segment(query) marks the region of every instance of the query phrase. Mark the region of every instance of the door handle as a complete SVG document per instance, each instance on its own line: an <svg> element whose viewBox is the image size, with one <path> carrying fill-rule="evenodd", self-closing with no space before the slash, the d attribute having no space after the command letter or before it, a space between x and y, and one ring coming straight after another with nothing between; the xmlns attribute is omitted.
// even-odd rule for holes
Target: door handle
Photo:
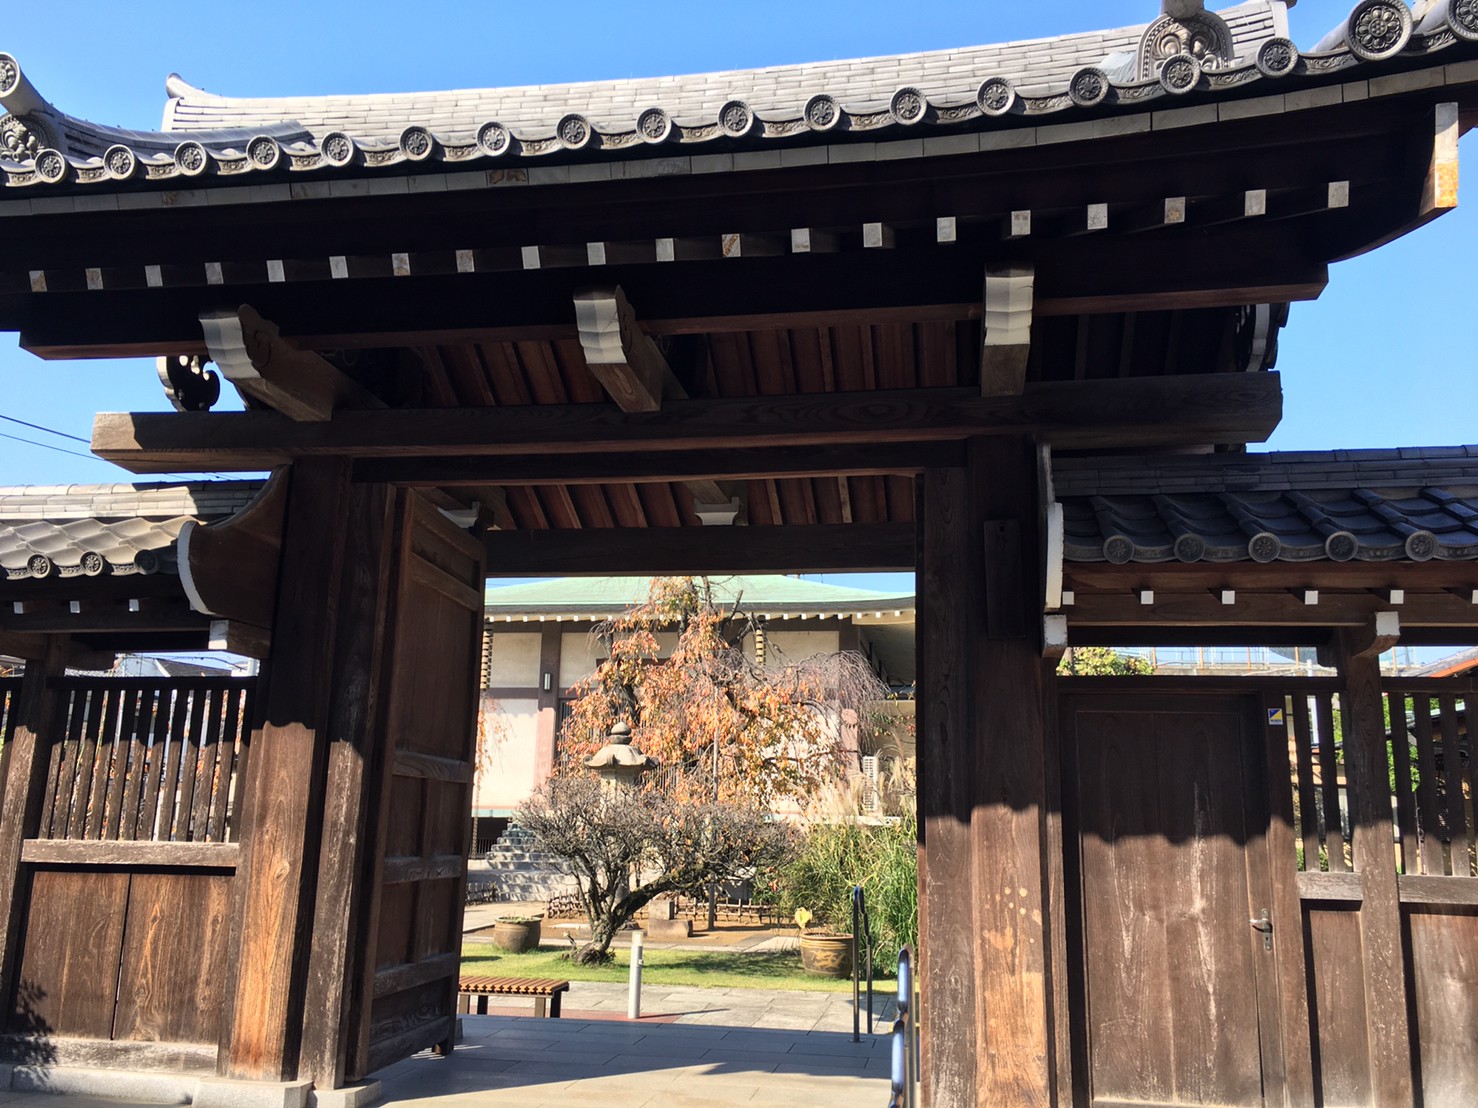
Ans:
<svg viewBox="0 0 1478 1108"><path fill-rule="evenodd" d="M1265 951L1272 951L1273 924L1270 918L1270 913L1268 909L1262 909L1260 917L1249 920L1250 925L1256 930L1263 934Z"/></svg>

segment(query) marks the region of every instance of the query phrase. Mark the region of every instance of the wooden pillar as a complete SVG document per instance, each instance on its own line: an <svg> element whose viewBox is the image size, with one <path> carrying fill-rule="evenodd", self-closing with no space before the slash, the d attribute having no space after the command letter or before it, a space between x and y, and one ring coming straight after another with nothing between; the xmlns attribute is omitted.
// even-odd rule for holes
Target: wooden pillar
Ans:
<svg viewBox="0 0 1478 1108"><path fill-rule="evenodd" d="M1355 866L1361 883L1362 901L1359 914L1373 1108L1396 1108L1414 1103L1412 1051L1406 989L1407 972L1394 850L1394 838L1379 655L1397 642L1399 627L1395 613L1381 613L1372 626L1360 631L1340 631L1335 638L1335 654L1341 678L1341 702L1346 768L1351 796Z"/></svg>
<svg viewBox="0 0 1478 1108"><path fill-rule="evenodd" d="M1045 671L1040 642L1041 598L1037 452L1030 439L972 441L965 469L927 471L923 480L920 610L920 803L925 856L920 882L923 1010L928 1102L938 1108L960 1105L1049 1105L1054 1103L1050 898L1047 893Z"/></svg>
<svg viewBox="0 0 1478 1108"><path fill-rule="evenodd" d="M24 840L35 835L39 821L52 740L51 728L58 725L59 692L47 686L52 678L63 676L66 641L62 636L47 636L42 656L27 659L23 681L12 708L18 722L6 748L5 804L0 812L0 926L0 997L8 1005L14 997L14 981L27 901L25 874L20 859Z"/></svg>
<svg viewBox="0 0 1478 1108"><path fill-rule="evenodd" d="M351 982L363 967L366 900L366 821L379 779L372 774L382 688L386 685L386 639L393 567L389 514L394 496L387 486L354 485L349 494L345 565L339 585L339 604L328 727L328 760L315 902L298 1078L311 1079L320 1090L343 1085L352 1029L357 1026L351 1010Z"/></svg>
<svg viewBox="0 0 1478 1108"><path fill-rule="evenodd" d="M541 632L538 708L535 755L535 788L541 787L551 776L554 766L559 723L558 712L563 631L559 624L545 626ZM547 690L543 685L547 677L549 686Z"/></svg>
<svg viewBox="0 0 1478 1108"><path fill-rule="evenodd" d="M232 938L218 1065L220 1075L234 1079L280 1081L296 1078L327 757L329 708L350 492L350 466L341 459L309 459L294 464L285 523L271 655L264 670L259 705L260 728L252 736L251 768L242 805L241 861L234 881Z"/></svg>

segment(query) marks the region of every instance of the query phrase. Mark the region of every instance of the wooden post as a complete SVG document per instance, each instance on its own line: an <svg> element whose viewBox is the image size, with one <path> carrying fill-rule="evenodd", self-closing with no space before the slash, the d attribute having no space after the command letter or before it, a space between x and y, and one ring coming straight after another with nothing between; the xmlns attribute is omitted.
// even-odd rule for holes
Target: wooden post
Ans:
<svg viewBox="0 0 1478 1108"><path fill-rule="evenodd" d="M271 657L264 671L260 702L261 728L253 735L251 769L242 806L241 862L235 879L231 952L218 1064L221 1076L246 1080L284 1081L296 1078L322 809L331 685L350 492L350 466L341 460L311 459L295 464L289 494Z"/></svg>
<svg viewBox="0 0 1478 1108"><path fill-rule="evenodd" d="M391 584L387 514L391 498L387 486L355 485L350 491L345 564L342 576L328 739L328 765L307 987L298 1078L311 1079L320 1091L343 1085L353 1022L351 1011L351 983L359 974L366 955L361 942L365 904L365 836L383 674L386 618Z"/></svg>
<svg viewBox="0 0 1478 1108"><path fill-rule="evenodd" d="M66 643L64 636L48 636L40 642L39 657L27 658L23 681L12 708L18 722L6 750L5 804L0 812L0 925L0 996L7 1005L14 1001L15 975L27 901L21 855L24 840L36 833L49 761L53 726L57 726L58 692L48 687L49 679L63 675Z"/></svg>
<svg viewBox="0 0 1478 1108"><path fill-rule="evenodd" d="M940 1108L960 1108L978 1103L975 1056L979 1048L973 937L975 927L970 860L971 766L969 724L970 642L980 605L978 558L971 541L969 486L964 469L928 470L922 480L922 535L918 598L918 799L920 814L920 991L925 1103Z"/></svg>
<svg viewBox="0 0 1478 1108"><path fill-rule="evenodd" d="M971 442L966 469L929 470L923 479L922 562L919 597L920 804L926 860L921 870L922 1007L929 1103L936 1105L1053 1105L1055 1072L1051 964L1053 922L1049 906L1045 824L1047 749L1041 633L1037 450L1028 438Z"/></svg>
<svg viewBox="0 0 1478 1108"><path fill-rule="evenodd" d="M1051 1105L1053 1079L1049 959L1051 947L1045 828L1045 768L1047 755L1041 627L1042 570L1037 446L1029 439L972 441L969 448L970 504L984 530L984 629L977 628L970 674L974 779L971 836L975 898L974 925L978 1023L981 1035L976 1056L980 1105Z"/></svg>
<svg viewBox="0 0 1478 1108"><path fill-rule="evenodd" d="M1379 655L1397 641L1400 629L1395 613L1380 613L1372 625L1360 631L1340 630L1335 637L1335 652L1342 681L1341 698L1346 766L1352 800L1354 858L1363 893L1359 919L1364 977L1373 1108L1391 1108L1413 1104L1413 1064L1406 989L1407 967L1402 941L1402 922L1394 855L1394 838L1379 660Z"/></svg>

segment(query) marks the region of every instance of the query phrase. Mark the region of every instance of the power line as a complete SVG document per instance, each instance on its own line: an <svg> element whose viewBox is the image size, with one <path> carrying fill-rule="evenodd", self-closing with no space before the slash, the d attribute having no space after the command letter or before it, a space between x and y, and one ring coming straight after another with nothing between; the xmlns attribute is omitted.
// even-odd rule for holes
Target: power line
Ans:
<svg viewBox="0 0 1478 1108"><path fill-rule="evenodd" d="M83 459L100 462L104 460L92 454L86 454L76 451L69 450L61 447L24 438L0 432L0 438L6 439L54 451Z"/></svg>
<svg viewBox="0 0 1478 1108"><path fill-rule="evenodd" d="M67 433L58 431L48 427L1 414L0 419L59 437L87 445L90 440ZM32 445L45 445L34 443Z"/></svg>

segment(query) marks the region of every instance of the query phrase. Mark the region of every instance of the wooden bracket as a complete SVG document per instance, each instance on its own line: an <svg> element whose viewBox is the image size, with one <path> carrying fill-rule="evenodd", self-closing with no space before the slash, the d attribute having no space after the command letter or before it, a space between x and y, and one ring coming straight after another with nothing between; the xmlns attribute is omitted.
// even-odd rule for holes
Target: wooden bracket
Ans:
<svg viewBox="0 0 1478 1108"><path fill-rule="evenodd" d="M1395 646L1400 639L1401 631L1399 614L1393 611L1376 612L1373 619L1362 628L1350 629L1347 633L1346 646L1348 655L1353 658L1376 657Z"/></svg>
<svg viewBox="0 0 1478 1108"><path fill-rule="evenodd" d="M285 467L276 470L251 502L234 516L210 524L186 523L177 539L177 559L183 588L192 610L222 620L241 621L256 627L271 627L275 598L290 471Z"/></svg>
<svg viewBox="0 0 1478 1108"><path fill-rule="evenodd" d="M652 339L640 330L635 313L620 286L583 290L575 295L576 320L582 349L591 372L621 410L627 412L650 412L660 410L664 395L680 396L681 392L667 362Z"/></svg>
<svg viewBox="0 0 1478 1108"><path fill-rule="evenodd" d="M234 310L205 312L199 317L209 354L224 375L243 395L300 423L329 421L335 408L352 407L365 408L386 406L315 352L300 350L281 337L279 328L246 304Z"/></svg>
<svg viewBox="0 0 1478 1108"><path fill-rule="evenodd" d="M1043 630L1043 658L1056 662L1065 655L1068 644L1068 621L1066 615L1050 614L1044 617Z"/></svg>
<svg viewBox="0 0 1478 1108"><path fill-rule="evenodd" d="M986 396L1020 396L1024 390L1030 350L1035 289L1035 275L1032 266L987 269L985 283L981 377L981 395Z"/></svg>

